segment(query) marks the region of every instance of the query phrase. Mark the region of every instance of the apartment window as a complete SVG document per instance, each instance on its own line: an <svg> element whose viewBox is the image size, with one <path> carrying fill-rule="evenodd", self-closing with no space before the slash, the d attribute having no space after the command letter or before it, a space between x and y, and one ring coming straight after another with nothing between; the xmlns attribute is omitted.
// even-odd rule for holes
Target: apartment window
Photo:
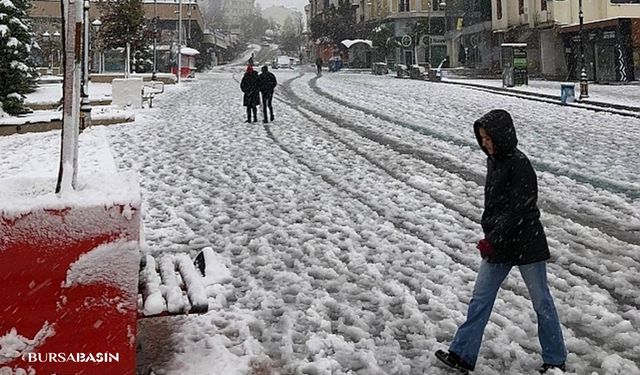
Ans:
<svg viewBox="0 0 640 375"><path fill-rule="evenodd" d="M410 11L410 0L400 0L399 3L399 11L406 11L406 12Z"/></svg>
<svg viewBox="0 0 640 375"><path fill-rule="evenodd" d="M524 14L524 0L518 0L519 9L519 13L520 15Z"/></svg>
<svg viewBox="0 0 640 375"><path fill-rule="evenodd" d="M502 19L502 0L496 0L496 7L497 19Z"/></svg>
<svg viewBox="0 0 640 375"><path fill-rule="evenodd" d="M541 9L542 11L546 11L547 9L547 0L541 0Z"/></svg>
<svg viewBox="0 0 640 375"><path fill-rule="evenodd" d="M611 0L609 1L613 4L625 4L623 3L632 4L640 4L640 0Z"/></svg>

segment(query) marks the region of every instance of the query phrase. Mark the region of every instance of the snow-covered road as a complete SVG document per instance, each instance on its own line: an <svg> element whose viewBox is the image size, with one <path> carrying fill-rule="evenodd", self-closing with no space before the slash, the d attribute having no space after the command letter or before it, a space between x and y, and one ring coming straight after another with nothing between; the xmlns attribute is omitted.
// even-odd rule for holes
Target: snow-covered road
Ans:
<svg viewBox="0 0 640 375"><path fill-rule="evenodd" d="M234 281L211 289L210 313L200 316L149 319L140 323L140 367L151 366L157 374L234 374L269 357L273 367L290 374L445 374L431 353L446 346L465 315L479 261L475 243L482 235L478 221L482 211L485 159L472 134L472 122L491 108L502 107L514 114L521 149L530 156L538 172L543 219L552 249L549 280L562 322L569 351L568 368L576 374L640 374L640 184L636 168L640 157L640 120L500 96L447 85L360 74L326 74L319 78L305 71L274 71L280 83L274 102L276 122L245 124L239 87L243 67L228 66L159 96L154 109L138 113L136 123L107 128L109 139L120 168L139 170L145 204L145 234L150 253L195 252L211 245L231 272ZM478 374L529 374L541 364L536 336L535 315L519 273L514 271L501 291L486 333L477 369Z"/></svg>

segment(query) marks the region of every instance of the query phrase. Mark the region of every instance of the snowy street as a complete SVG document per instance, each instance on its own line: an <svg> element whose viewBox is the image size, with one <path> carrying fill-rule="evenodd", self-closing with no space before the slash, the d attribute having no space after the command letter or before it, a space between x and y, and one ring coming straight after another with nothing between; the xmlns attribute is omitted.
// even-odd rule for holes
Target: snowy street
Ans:
<svg viewBox="0 0 640 375"><path fill-rule="evenodd" d="M472 122L497 104L513 113L522 149L529 154L539 174L541 209L552 249L550 283L565 331L569 352L569 368L576 373L639 374L640 357L640 213L640 188L635 167L639 158L640 120L505 98L440 84L358 74L326 74L319 79L310 73L275 71L280 83L274 103L277 121L267 124L245 124L238 83L242 67L232 67L201 77L185 91L163 97L138 125L110 128L111 142L122 167L140 171L147 204L146 235L151 252L194 252L211 245L231 270L234 281L221 290L209 315L175 320L177 324L216 327L215 322L232 313L248 316L251 334L275 365L293 373L428 374L447 373L437 366L433 351L447 346L457 326L463 321L480 258L474 244L483 235L480 228L485 160L472 134ZM534 313L519 273L513 272L500 295L487 330L476 374L529 373L540 364ZM176 342L185 352L167 355L176 348L164 347L166 362L159 365L169 373L201 373L182 370L209 362L216 369L214 357L199 357L205 336L201 331L193 343ZM145 320L140 329L152 335L154 323Z"/></svg>
<svg viewBox="0 0 640 375"><path fill-rule="evenodd" d="M142 319L138 328L138 365L141 372L151 368L157 375L338 374L379 375L449 374L433 355L434 350L447 348L458 325L463 322L481 257L474 245L483 237L480 221L486 160L473 135L473 122L491 109L504 108L513 115L521 150L529 156L539 177L539 204L552 255L548 266L549 278L569 352L568 374L640 374L640 181L637 168L640 157L640 119L500 96L453 85L350 72L316 74L309 70L273 70L279 82L274 99L275 122L247 124L239 84L244 66L229 64L156 96L153 108L136 112L136 122L90 130L105 134L120 169L138 172L144 201L144 235L148 252L159 259L163 253L187 253L193 258L203 247L211 246L232 277L209 288L209 314ZM474 374L530 374L542 364L533 307L519 272L514 269L498 295ZM47 138L52 147L58 147L58 134L0 137L1 150L17 150L25 136Z"/></svg>

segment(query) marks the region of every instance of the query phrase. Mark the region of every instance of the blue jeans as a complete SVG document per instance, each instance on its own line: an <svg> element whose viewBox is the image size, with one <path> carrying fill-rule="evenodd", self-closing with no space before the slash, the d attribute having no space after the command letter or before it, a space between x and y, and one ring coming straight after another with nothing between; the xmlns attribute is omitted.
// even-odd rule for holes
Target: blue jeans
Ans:
<svg viewBox="0 0 640 375"><path fill-rule="evenodd" d="M483 260L478 273L471 301L468 308L467 319L459 328L448 350L455 353L471 366L475 366L485 327L488 322L499 288L513 266L506 264L493 264ZM565 363L567 354L561 329L554 303L547 284L546 261L542 261L525 265L518 267L529 292L538 321L538 337L542 350L542 356L544 363L557 365Z"/></svg>

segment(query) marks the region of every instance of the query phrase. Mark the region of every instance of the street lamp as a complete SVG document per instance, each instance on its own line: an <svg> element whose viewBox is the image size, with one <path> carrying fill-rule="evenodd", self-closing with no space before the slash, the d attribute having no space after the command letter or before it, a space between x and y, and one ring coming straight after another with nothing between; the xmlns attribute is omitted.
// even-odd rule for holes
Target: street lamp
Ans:
<svg viewBox="0 0 640 375"><path fill-rule="evenodd" d="M181 59L182 37L182 0L179 0L179 8L178 13L179 11L178 28L179 30L178 35L178 46L177 67L177 82L180 83L181 81L181 66L182 64Z"/></svg>
<svg viewBox="0 0 640 375"><path fill-rule="evenodd" d="M91 126L91 110L92 110L89 98L89 83L90 79L89 66L90 36L89 14L90 4L89 0L84 0L83 5L83 18L82 23L83 29L82 46L83 50L82 65L82 69L81 103L80 132Z"/></svg>
<svg viewBox="0 0 640 375"><path fill-rule="evenodd" d="M47 31L45 31L42 35L43 39L47 42L48 49L47 60L47 64L48 70L52 70L52 53L51 34Z"/></svg>
<svg viewBox="0 0 640 375"><path fill-rule="evenodd" d="M157 37L158 31L157 26L158 22L157 9L157 0L154 0L154 7L153 30L154 35L153 44L153 62L152 77L152 81L156 81L157 67Z"/></svg>
<svg viewBox="0 0 640 375"><path fill-rule="evenodd" d="M191 46L191 20L192 12L191 5L189 2L188 7L187 13L188 19L188 23L187 40L186 45L187 47Z"/></svg>
<svg viewBox="0 0 640 375"><path fill-rule="evenodd" d="M443 10L444 16L444 24L443 37L445 44L445 52L447 58L449 56L448 51L449 50L447 40L446 34L447 32L447 14L446 10L447 5L445 0L441 0L439 4L439 10Z"/></svg>
<svg viewBox="0 0 640 375"><path fill-rule="evenodd" d="M580 42L581 64L580 87L580 94L579 99L581 100L589 97L588 90L588 82L585 64L584 43L584 32L583 28L584 18L583 13L582 0L579 0L579 24Z"/></svg>
<svg viewBox="0 0 640 375"><path fill-rule="evenodd" d="M55 31L52 35L52 42L55 46L56 54L58 65L58 71L60 71L61 62L60 55L60 47L58 44L60 40L61 34L57 31ZM53 50L51 56L53 61L53 52ZM52 69L53 67L53 62L52 63Z"/></svg>
<svg viewBox="0 0 640 375"><path fill-rule="evenodd" d="M432 4L430 0L428 3L428 46L427 44L428 52L428 58L429 68L433 67L432 61L431 40L431 22Z"/></svg>
<svg viewBox="0 0 640 375"><path fill-rule="evenodd" d="M102 73L103 68L101 51L99 41L98 34L100 30L102 23L99 19L95 19L91 24L91 27L94 32L95 36L95 41L93 45L94 46L96 50L94 54L94 60L96 60L95 57L97 53L97 61L98 59L97 67L97 71L98 73Z"/></svg>

